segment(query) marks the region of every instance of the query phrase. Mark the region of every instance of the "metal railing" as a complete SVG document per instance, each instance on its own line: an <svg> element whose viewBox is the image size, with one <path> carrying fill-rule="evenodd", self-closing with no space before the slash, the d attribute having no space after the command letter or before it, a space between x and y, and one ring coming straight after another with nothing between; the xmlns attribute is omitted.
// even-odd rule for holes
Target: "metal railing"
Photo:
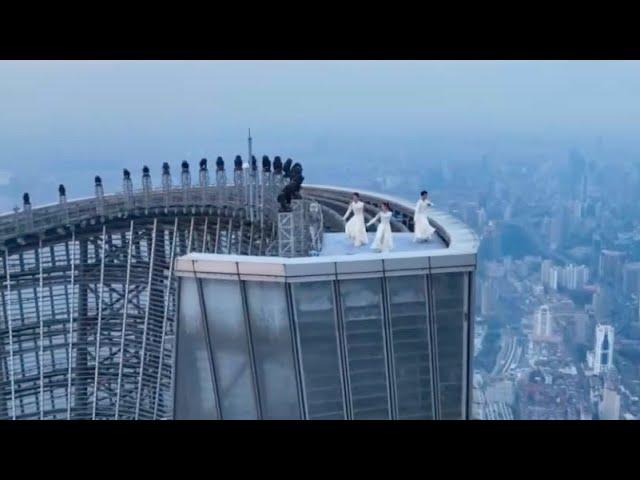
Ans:
<svg viewBox="0 0 640 480"><path fill-rule="evenodd" d="M251 204L247 203L245 190L249 185L201 186L184 187L176 186L168 190L159 188L148 191L142 189L127 193L118 193L60 203L0 216L0 242L15 237L38 233L57 227L76 224L95 218L109 219L134 215L142 215L152 213L168 213L200 207L205 208L229 209L235 212L244 210L248 219L252 213L255 218L272 221L277 221L278 208L276 198L280 190L278 185L268 184L258 190L257 202Z"/></svg>

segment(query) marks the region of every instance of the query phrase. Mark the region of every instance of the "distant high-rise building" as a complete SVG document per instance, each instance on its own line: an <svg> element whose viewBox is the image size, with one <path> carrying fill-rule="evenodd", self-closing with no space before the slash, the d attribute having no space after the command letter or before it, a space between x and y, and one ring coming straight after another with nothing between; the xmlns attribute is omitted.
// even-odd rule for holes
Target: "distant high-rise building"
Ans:
<svg viewBox="0 0 640 480"><path fill-rule="evenodd" d="M606 386L603 392L603 396L598 408L598 412L600 420L618 420L620 417L620 396L616 390L610 386Z"/></svg>
<svg viewBox="0 0 640 480"><path fill-rule="evenodd" d="M554 266L555 267L551 267L549 278L548 286L553 290L557 290L558 289L559 279L559 272L560 272L559 268Z"/></svg>
<svg viewBox="0 0 640 480"><path fill-rule="evenodd" d="M481 314L484 316L488 315L494 312L496 304L497 297L497 293L494 285L491 279L487 279L481 282Z"/></svg>
<svg viewBox="0 0 640 480"><path fill-rule="evenodd" d="M553 265L552 261L547 259L548 260L543 260L541 264L541 281L544 286L545 286L549 285L551 270L551 269Z"/></svg>
<svg viewBox="0 0 640 480"><path fill-rule="evenodd" d="M565 211L561 206L557 206L553 211L550 224L549 239L551 249L557 249L563 244L565 236L566 226Z"/></svg>
<svg viewBox="0 0 640 480"><path fill-rule="evenodd" d="M582 202L578 200L574 200L567 203L566 207L568 219L574 224L579 221L582 217L582 212L583 206Z"/></svg>
<svg viewBox="0 0 640 480"><path fill-rule="evenodd" d="M640 292L640 262L632 262L624 265L623 270L623 278L622 282L623 288L623 292L627 295L638 295Z"/></svg>
<svg viewBox="0 0 640 480"><path fill-rule="evenodd" d="M590 263L591 271L596 273L594 274L599 274L599 257L602 247L602 240L599 234L596 233L592 235L591 247L592 253Z"/></svg>
<svg viewBox="0 0 640 480"><path fill-rule="evenodd" d="M593 329L591 321L589 315L586 313L577 313L574 317L574 328L573 343L581 345L586 345L590 344L590 339Z"/></svg>
<svg viewBox="0 0 640 480"><path fill-rule="evenodd" d="M573 197L580 200L586 193L585 189L586 161L582 154L576 149L572 149L569 153L569 173L572 183Z"/></svg>
<svg viewBox="0 0 640 480"><path fill-rule="evenodd" d="M474 229L479 229L479 212L478 205L474 202L468 202L463 205L463 219L467 225Z"/></svg>
<svg viewBox="0 0 640 480"><path fill-rule="evenodd" d="M599 271L599 275L601 280L615 286L619 284L621 280L623 263L625 255L623 251L618 251L603 249L600 254Z"/></svg>
<svg viewBox="0 0 640 480"><path fill-rule="evenodd" d="M586 171L582 178L581 193L580 201L581 205L584 205L587 200L588 196L589 181L588 180L588 174Z"/></svg>
<svg viewBox="0 0 640 480"><path fill-rule="evenodd" d="M561 286L571 290L576 290L583 287L588 282L589 274L589 270L587 266L583 265L574 265L570 264L563 269Z"/></svg>
<svg viewBox="0 0 640 480"><path fill-rule="evenodd" d="M484 226L487 222L487 216L486 212L484 208L480 208L478 211L478 228L483 228Z"/></svg>
<svg viewBox="0 0 640 480"><path fill-rule="evenodd" d="M601 286L593 293L592 304L593 311L595 316L598 321L608 318L612 312L612 292L610 288Z"/></svg>
<svg viewBox="0 0 640 480"><path fill-rule="evenodd" d="M511 204L507 204L507 205L505 208L503 216L503 220L508 221L511 219L512 215L512 206Z"/></svg>
<svg viewBox="0 0 640 480"><path fill-rule="evenodd" d="M542 338L549 338L552 334L552 318L550 310L548 305L542 305L536 313L535 326L535 336Z"/></svg>
<svg viewBox="0 0 640 480"><path fill-rule="evenodd" d="M610 325L597 324L596 328L593 371L596 375L609 370L613 365L614 337L614 328Z"/></svg>
<svg viewBox="0 0 640 480"><path fill-rule="evenodd" d="M581 288L589 282L589 268L585 265L582 265L575 267L574 272L575 283L573 288L576 289Z"/></svg>

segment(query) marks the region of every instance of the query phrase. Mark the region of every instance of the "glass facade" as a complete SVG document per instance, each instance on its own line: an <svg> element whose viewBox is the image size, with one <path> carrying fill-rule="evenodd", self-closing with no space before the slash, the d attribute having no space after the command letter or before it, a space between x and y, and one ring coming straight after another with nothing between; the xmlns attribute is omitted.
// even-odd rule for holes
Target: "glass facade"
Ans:
<svg viewBox="0 0 640 480"><path fill-rule="evenodd" d="M457 272L296 282L232 280L181 278L175 392L175 418L240 419L462 419L467 417L466 404L467 370L465 366L470 354L468 336L470 272Z"/></svg>
<svg viewBox="0 0 640 480"><path fill-rule="evenodd" d="M451 273L444 275L431 275L433 302L434 307L438 376L438 391L440 418L445 419L459 419L463 417L463 385L465 381L463 374L465 358L463 350L465 329L465 303L467 302L465 288L465 275L461 273Z"/></svg>
<svg viewBox="0 0 640 480"><path fill-rule="evenodd" d="M343 280L339 282L341 306L348 378L351 413L353 419L385 419L390 417L390 408L388 386L387 360L386 356L381 277L351 280Z"/></svg>
<svg viewBox="0 0 640 480"><path fill-rule="evenodd" d="M433 400L431 346L428 306L425 285L426 277L417 275L387 278L387 284L389 300L391 344L395 377L395 391L398 419L434 419Z"/></svg>
<svg viewBox="0 0 640 480"><path fill-rule="evenodd" d="M307 419L341 419L346 418L341 360L338 338L337 321L332 281L294 284L292 289L295 308L295 320L298 334L303 375L302 377L304 388Z"/></svg>
<svg viewBox="0 0 640 480"><path fill-rule="evenodd" d="M256 396L254 392L254 383L252 379L252 361L250 357L249 340L244 313L242 297L239 282L226 280L210 280L202 283L202 291L213 361L213 368L217 383L221 417L228 419L254 419L258 417Z"/></svg>
<svg viewBox="0 0 640 480"><path fill-rule="evenodd" d="M195 279L183 278L180 283L179 309L180 331L177 340L177 347L181 360L176 366L175 401L180 405L181 419L218 419L217 408L217 397L214 393L214 382L211 365L210 350L208 346L203 314L201 310L197 283Z"/></svg>
<svg viewBox="0 0 640 480"><path fill-rule="evenodd" d="M245 285L252 341L254 350L258 387L262 406L262 417L266 419L300 418L298 391L296 384L292 379L295 371L293 346L287 304L285 283L269 282L247 282Z"/></svg>

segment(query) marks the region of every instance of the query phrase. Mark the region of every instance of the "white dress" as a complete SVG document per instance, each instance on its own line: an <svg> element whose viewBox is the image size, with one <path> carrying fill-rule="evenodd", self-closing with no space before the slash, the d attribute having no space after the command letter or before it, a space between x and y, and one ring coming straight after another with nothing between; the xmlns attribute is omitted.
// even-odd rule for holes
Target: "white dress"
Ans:
<svg viewBox="0 0 640 480"><path fill-rule="evenodd" d="M352 202L349 207L343 218L345 221L351 212L354 216L348 221L346 223L345 228L345 232L347 236L354 244L357 247L368 243L368 241L364 217L364 203L360 201L358 202Z"/></svg>
<svg viewBox="0 0 640 480"><path fill-rule="evenodd" d="M414 241L418 242L427 241L431 239L435 231L435 229L429 224L427 213L428 207L434 205L428 200L419 199L415 207L414 220Z"/></svg>
<svg viewBox="0 0 640 480"><path fill-rule="evenodd" d="M393 242L390 221L392 216L392 212L380 212L366 225L368 226L379 220L380 222L377 229L375 238L371 248L379 251L386 252L393 248Z"/></svg>

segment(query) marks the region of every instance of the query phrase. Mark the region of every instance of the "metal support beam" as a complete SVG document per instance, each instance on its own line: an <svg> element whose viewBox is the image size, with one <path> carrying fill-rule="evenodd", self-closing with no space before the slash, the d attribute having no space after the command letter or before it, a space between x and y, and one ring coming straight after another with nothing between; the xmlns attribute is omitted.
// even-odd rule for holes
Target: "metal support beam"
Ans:
<svg viewBox="0 0 640 480"><path fill-rule="evenodd" d="M131 259L134 231L134 221L131 220L130 225L126 275L126 279L124 287L125 297L123 308L123 312L120 347L120 357L118 370L117 391L116 398L115 419L117 420L119 416L119 412L121 393L121 384L124 360L124 351L126 330L126 326L128 310L129 283L130 281Z"/></svg>
<svg viewBox="0 0 640 480"><path fill-rule="evenodd" d="M7 250L5 250L5 261L7 285L7 318L9 341L9 370L11 394L11 414L12 420L16 420L15 395L15 380L14 357L13 330L12 327L12 310L11 283L9 262L9 258Z"/></svg>
<svg viewBox="0 0 640 480"><path fill-rule="evenodd" d="M187 245L187 249L186 253L190 253L192 244L193 234L194 227L195 217L191 217L189 232Z"/></svg>
<svg viewBox="0 0 640 480"><path fill-rule="evenodd" d="M209 219L208 215L205 219L203 230L203 234L202 249L201 248L202 253L205 253L206 249L207 230L208 222L208 217Z"/></svg>
<svg viewBox="0 0 640 480"><path fill-rule="evenodd" d="M160 387L162 372L162 367L166 338L169 304L171 289L173 282L173 271L175 255L176 243L178 235L178 219L176 216L174 224L172 243L170 254L168 276L164 307L162 330L157 374L156 385L156 396L154 404L154 411L153 418L157 420L158 409L160 397Z"/></svg>
<svg viewBox="0 0 640 480"><path fill-rule="evenodd" d="M76 374L74 379L75 391L75 409L79 414L82 419L89 413L84 411L88 404L88 380L85 375L88 370L88 347L87 343L89 326L88 321L88 272L89 268L88 259L88 239L79 239L79 253L80 255L78 269L78 299L76 323L76 333L77 337L75 366Z"/></svg>
<svg viewBox="0 0 640 480"><path fill-rule="evenodd" d="M218 214L218 216L216 228L215 242L214 249L214 253L218 253L219 236L220 232L221 220L220 214Z"/></svg>
<svg viewBox="0 0 640 480"><path fill-rule="evenodd" d="M39 406L40 410L40 420L44 419L44 326L42 301L43 297L43 277L42 254L42 238L39 239L39 247L37 253L39 275L38 303L39 307L37 312L38 316L40 334L39 343L40 348L39 351L39 364L40 386Z"/></svg>
<svg viewBox="0 0 640 480"><path fill-rule="evenodd" d="M147 291L147 299L143 329L143 336L140 356L140 360L137 397L136 402L135 419L138 419L139 415L142 387L142 381L145 356L145 351L147 340L147 331L149 316L149 310L151 303L151 291L155 257L154 258L156 240L157 222L157 218L153 221L152 240L151 249L149 259L149 269Z"/></svg>
<svg viewBox="0 0 640 480"><path fill-rule="evenodd" d="M100 360L100 348L101 332L102 323L104 284L105 257L106 237L106 226L103 225L102 236L101 261L100 266L100 277L98 291L98 312L96 338L96 344L94 357L95 361L93 395L92 418L94 421L96 418L96 413L98 394L98 379Z"/></svg>
<svg viewBox="0 0 640 480"><path fill-rule="evenodd" d="M67 398L67 419L71 419L71 406L72 404L71 399L72 385L73 343L74 310L75 306L75 250L76 252L75 243L75 229L72 233L71 246L72 253L71 254L71 297L69 315L69 326L68 359Z"/></svg>

